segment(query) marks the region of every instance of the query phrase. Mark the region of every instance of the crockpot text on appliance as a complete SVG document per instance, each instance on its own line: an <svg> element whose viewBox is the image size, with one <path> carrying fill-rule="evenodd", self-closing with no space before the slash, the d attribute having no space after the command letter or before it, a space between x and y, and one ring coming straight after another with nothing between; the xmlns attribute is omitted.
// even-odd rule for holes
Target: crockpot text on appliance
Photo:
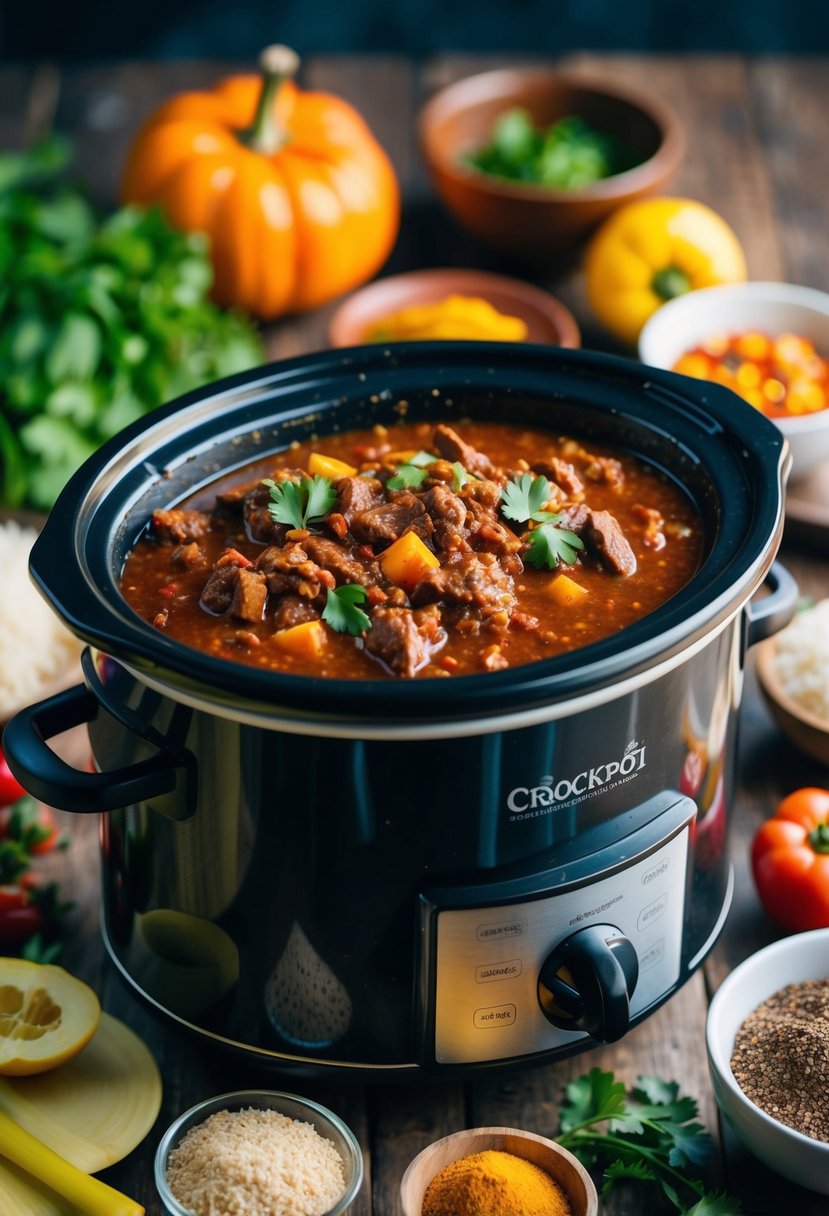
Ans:
<svg viewBox="0 0 829 1216"><path fill-rule="evenodd" d="M564 778L557 781L552 775L543 776L536 787L516 787L510 791L507 801L511 822L517 822L549 813L557 807L581 800L631 779L645 767L646 747L632 740L627 746L622 757L583 771L572 778Z"/></svg>

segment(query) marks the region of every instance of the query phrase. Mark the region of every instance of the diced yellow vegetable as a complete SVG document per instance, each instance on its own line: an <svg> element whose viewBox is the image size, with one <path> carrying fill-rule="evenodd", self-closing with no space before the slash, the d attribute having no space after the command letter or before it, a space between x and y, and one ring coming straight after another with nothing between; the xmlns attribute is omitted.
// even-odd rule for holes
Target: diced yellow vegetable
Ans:
<svg viewBox="0 0 829 1216"><path fill-rule="evenodd" d="M559 574L551 583L549 587L550 594L557 604L563 607L569 607L576 603L588 594L587 590L565 574Z"/></svg>
<svg viewBox="0 0 829 1216"><path fill-rule="evenodd" d="M274 645L284 651L299 657L314 658L319 656L325 643L325 628L319 620L312 620L274 633L271 640Z"/></svg>
<svg viewBox="0 0 829 1216"><path fill-rule="evenodd" d="M358 469L345 462L316 452L311 454L308 464L308 471L313 476L317 475L335 480L342 477L356 475Z"/></svg>
<svg viewBox="0 0 829 1216"><path fill-rule="evenodd" d="M432 569L440 565L438 559L415 533L409 531L392 544L380 557L380 564L388 579L408 592Z"/></svg>
<svg viewBox="0 0 829 1216"><path fill-rule="evenodd" d="M417 453L418 449L404 449L387 453L384 457L385 461L395 464L401 464L408 463Z"/></svg>

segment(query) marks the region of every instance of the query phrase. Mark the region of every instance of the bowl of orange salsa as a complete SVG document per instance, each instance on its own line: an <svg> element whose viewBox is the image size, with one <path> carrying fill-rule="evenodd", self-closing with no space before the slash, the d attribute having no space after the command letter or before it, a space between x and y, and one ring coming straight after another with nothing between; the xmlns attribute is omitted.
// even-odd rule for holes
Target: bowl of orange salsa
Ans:
<svg viewBox="0 0 829 1216"><path fill-rule="evenodd" d="M642 362L726 386L772 420L786 433L793 454L793 476L799 476L829 458L829 294L792 284L749 282L701 289L672 300L655 313L640 334L639 353Z"/></svg>

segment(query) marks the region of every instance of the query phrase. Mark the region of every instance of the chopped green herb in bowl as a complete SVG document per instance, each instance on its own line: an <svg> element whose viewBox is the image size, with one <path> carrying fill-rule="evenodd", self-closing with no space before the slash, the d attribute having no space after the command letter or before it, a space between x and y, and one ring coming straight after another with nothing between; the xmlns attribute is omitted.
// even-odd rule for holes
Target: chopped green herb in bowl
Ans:
<svg viewBox="0 0 829 1216"><path fill-rule="evenodd" d="M491 142L465 158L467 164L486 174L508 180L562 190L577 190L634 167L638 162L637 156L625 142L614 135L595 129L582 118L572 115L564 117L543 129L536 127L528 111L519 106L504 112L496 121Z"/></svg>

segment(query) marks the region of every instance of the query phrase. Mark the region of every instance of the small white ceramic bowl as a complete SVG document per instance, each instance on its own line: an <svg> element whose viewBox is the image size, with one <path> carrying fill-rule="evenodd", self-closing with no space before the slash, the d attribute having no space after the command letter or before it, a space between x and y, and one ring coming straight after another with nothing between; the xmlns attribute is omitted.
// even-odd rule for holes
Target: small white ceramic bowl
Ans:
<svg viewBox="0 0 829 1216"><path fill-rule="evenodd" d="M224 1094L204 1101L186 1111L170 1125L159 1144L155 1159L155 1178L156 1186L168 1216L192 1216L191 1210L181 1205L171 1192L167 1183L167 1163L170 1152L177 1146L188 1131L219 1111L237 1111L250 1108L271 1109L289 1117L312 1125L320 1136L332 1142L342 1160L346 1188L340 1199L324 1216L343 1216L349 1209L363 1182L364 1170L361 1148L354 1134L336 1114L319 1104L295 1095L276 1091L250 1090Z"/></svg>
<svg viewBox="0 0 829 1216"><path fill-rule="evenodd" d="M405 1171L401 1181L400 1194L403 1216L422 1216L422 1204L426 1190L435 1176L448 1165L467 1156L489 1150L506 1152L529 1161L546 1171L559 1185L568 1198L572 1216L598 1216L598 1198L596 1188L586 1170L574 1155L553 1141L532 1132L507 1127L483 1127L456 1132L429 1145L414 1158Z"/></svg>
<svg viewBox="0 0 829 1216"><path fill-rule="evenodd" d="M711 1004L707 1019L706 1040L710 1073L717 1103L738 1136L754 1155L778 1173L796 1183L824 1194L829 1194L829 1144L809 1137L777 1121L749 1100L734 1078L730 1063L735 1037L745 1018L771 995L790 984L829 977L829 927L786 937L756 952L736 968L721 985Z"/></svg>
<svg viewBox="0 0 829 1216"><path fill-rule="evenodd" d="M755 329L773 335L790 332L812 340L821 356L829 359L829 294L813 289L785 283L748 282L700 289L678 297L659 308L648 321L640 334L638 351L641 361L647 365L670 370L682 355L715 334L735 334ZM798 477L829 457L829 412L829 408L811 414L772 420L788 438L793 458L792 477Z"/></svg>

